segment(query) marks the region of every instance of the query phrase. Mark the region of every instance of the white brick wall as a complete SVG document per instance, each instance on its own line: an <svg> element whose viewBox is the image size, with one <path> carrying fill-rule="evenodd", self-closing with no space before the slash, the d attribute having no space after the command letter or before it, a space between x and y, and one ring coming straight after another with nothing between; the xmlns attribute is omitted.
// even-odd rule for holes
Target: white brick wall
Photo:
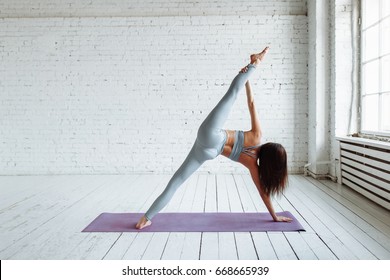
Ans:
<svg viewBox="0 0 390 280"><path fill-rule="evenodd" d="M185 1L179 1L177 7L185 6L186 12L176 9L173 16L158 17L166 8L167 1L149 2L153 13L145 6L140 10L148 16L105 17L110 13L117 15L114 5L106 8L92 9L99 17L66 17L71 14L76 16L82 1L74 2L71 10L64 10L64 14L57 14L52 4L60 1L42 1L38 10L25 8L30 1L2 1L0 27L0 174L40 174L160 172L172 173L183 161L195 138L198 126L226 91L237 71L248 62L248 55L269 44L272 50L252 81L264 132L264 141L279 141L288 151L290 172L300 172L307 159L307 16L283 14L301 14L305 1L275 1L273 14L250 15L196 16L178 16L182 13L202 13L196 4L193 8ZM251 125L243 91L225 127L232 129L248 129ZM244 168L222 157L205 164L200 170L211 172L244 172ZM265 2L251 1L252 5L260 9ZM228 1L230 9L245 6Z"/></svg>
<svg viewBox="0 0 390 280"><path fill-rule="evenodd" d="M173 16L201 16L220 15L224 16L229 15L250 15L254 16L263 15L306 15L306 1L302 0L242 0L238 1L234 0L198 0L194 1L186 0L76 0L70 0L66 1L60 0L0 0L0 14L4 17L88 17L112 17Z"/></svg>

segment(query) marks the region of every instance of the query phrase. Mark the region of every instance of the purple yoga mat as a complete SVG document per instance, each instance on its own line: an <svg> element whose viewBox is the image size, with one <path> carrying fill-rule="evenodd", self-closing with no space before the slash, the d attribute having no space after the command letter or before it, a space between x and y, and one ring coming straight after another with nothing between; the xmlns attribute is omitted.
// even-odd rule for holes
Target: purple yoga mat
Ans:
<svg viewBox="0 0 390 280"><path fill-rule="evenodd" d="M304 231L304 229L298 221L289 211L277 213L276 214L292 218L293 222L274 222L269 213L177 213L160 213L155 216L152 221L152 225L141 230L136 230L135 225L143 214L141 213L102 213L83 230L83 232L254 232L277 231Z"/></svg>

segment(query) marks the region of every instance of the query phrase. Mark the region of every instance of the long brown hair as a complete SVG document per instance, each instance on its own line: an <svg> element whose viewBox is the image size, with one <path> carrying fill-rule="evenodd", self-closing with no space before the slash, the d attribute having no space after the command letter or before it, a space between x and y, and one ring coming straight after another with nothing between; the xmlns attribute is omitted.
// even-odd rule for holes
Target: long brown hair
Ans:
<svg viewBox="0 0 390 280"><path fill-rule="evenodd" d="M288 179L287 168L287 154L284 148L281 144L275 143L270 142L265 144L260 147L259 156L259 165L258 169L260 180L262 184L264 190L267 195L278 195L282 194L287 184Z"/></svg>

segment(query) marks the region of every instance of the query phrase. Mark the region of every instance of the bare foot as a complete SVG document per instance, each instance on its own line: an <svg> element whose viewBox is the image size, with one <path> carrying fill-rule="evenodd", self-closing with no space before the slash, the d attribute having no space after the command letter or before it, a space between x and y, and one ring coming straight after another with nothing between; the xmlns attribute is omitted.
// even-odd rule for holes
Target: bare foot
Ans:
<svg viewBox="0 0 390 280"><path fill-rule="evenodd" d="M257 54L253 54L250 56L251 62L251 64L255 64L256 65L260 63L263 59L265 55L268 52L269 48L270 47L266 47L263 51Z"/></svg>
<svg viewBox="0 0 390 280"><path fill-rule="evenodd" d="M151 225L152 223L152 222L148 220L144 215L138 222L136 226L137 229L142 229L146 227Z"/></svg>

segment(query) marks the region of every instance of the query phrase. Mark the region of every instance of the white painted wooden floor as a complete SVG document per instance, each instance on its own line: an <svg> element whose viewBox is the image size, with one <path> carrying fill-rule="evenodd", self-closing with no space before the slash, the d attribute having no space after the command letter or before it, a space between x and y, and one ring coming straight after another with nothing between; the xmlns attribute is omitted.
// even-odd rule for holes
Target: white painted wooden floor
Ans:
<svg viewBox="0 0 390 280"><path fill-rule="evenodd" d="M288 188L286 194L273 202L277 211L287 210L293 213L307 230L306 232L235 233L84 233L80 231L102 212L144 212L163 189L170 177L163 175L136 175L0 176L0 259L195 259L330 259L390 259L390 213L351 190L328 181L318 181L298 175L290 176ZM173 199L164 211L204 212L242 212L267 211L248 175L194 175L178 190Z"/></svg>

